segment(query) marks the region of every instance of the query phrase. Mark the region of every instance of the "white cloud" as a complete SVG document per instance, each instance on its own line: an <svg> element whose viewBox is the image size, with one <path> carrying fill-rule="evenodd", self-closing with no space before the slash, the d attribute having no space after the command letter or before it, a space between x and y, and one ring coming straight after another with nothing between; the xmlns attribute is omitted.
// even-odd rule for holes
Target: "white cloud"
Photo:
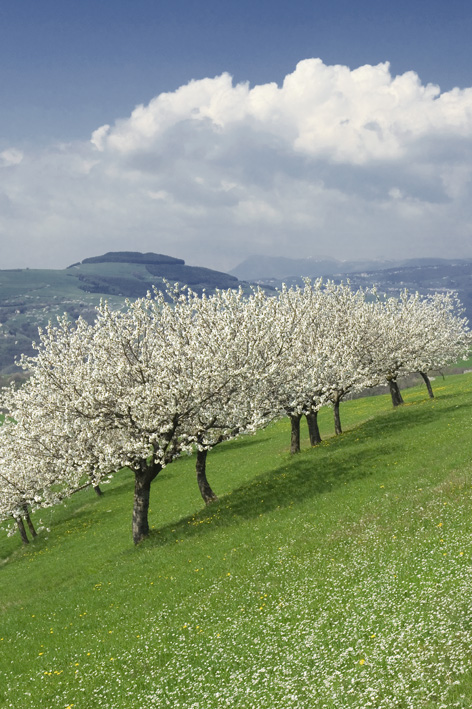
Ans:
<svg viewBox="0 0 472 709"><path fill-rule="evenodd" d="M97 129L92 133L91 142L99 151L103 150L104 143L108 134L111 126L107 124L102 126Z"/></svg>
<svg viewBox="0 0 472 709"><path fill-rule="evenodd" d="M20 164L23 158L23 152L14 148L10 148L5 150L0 153L0 167L8 167Z"/></svg>
<svg viewBox="0 0 472 709"><path fill-rule="evenodd" d="M0 235L4 266L13 265L62 265L103 251L123 249L154 250L186 258L187 262L230 268L247 255L257 252L310 257L321 253L341 257L435 255L472 255L472 238L468 228L472 221L472 88L441 93L436 85L423 86L414 71L393 78L388 63L351 69L344 66L327 66L317 58L300 62L279 88L275 83L251 87L246 83L234 85L228 74L192 82L136 108L128 118L96 128L89 143L64 145L24 155L13 147L0 153L0 165L16 167L0 173Z"/></svg>
<svg viewBox="0 0 472 709"><path fill-rule="evenodd" d="M152 148L169 129L185 121L210 121L214 129L227 129L235 125L245 125L286 140L292 149L313 157L326 158L333 161L363 164L372 160L401 158L413 142L426 136L438 134L470 136L472 128L472 89L462 90L456 89L441 95L438 87L431 84L423 86L414 71L392 78L388 63L351 70L344 66L327 66L319 59L307 59L299 63L294 72L286 77L280 89L274 83L250 88L247 83L234 86L228 73L215 78L191 82L172 93L165 93L155 98L146 106L138 106L127 120L119 120L114 127L104 126L95 132L93 140L100 143L100 148L125 153Z"/></svg>

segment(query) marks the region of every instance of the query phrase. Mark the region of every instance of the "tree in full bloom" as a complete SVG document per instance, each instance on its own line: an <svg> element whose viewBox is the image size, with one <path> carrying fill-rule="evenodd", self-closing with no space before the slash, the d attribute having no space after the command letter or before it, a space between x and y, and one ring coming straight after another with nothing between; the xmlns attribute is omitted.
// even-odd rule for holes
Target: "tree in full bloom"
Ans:
<svg viewBox="0 0 472 709"><path fill-rule="evenodd" d="M371 312L372 308L366 299L366 294L361 290L354 292L348 284L337 285L329 281L324 284L320 280L314 283L306 281L304 288L283 289L279 295L282 311L294 311L297 315L296 339L290 349L289 371L296 371L296 377L282 384L282 393L285 403L285 410L291 421L291 452L300 451L300 420L303 414L307 417L311 444L315 445L320 439L317 423L317 412L321 406L329 403L333 406L336 434L341 432L339 409L340 401L349 393L360 390L370 385L374 377L370 360L366 353L377 337Z"/></svg>
<svg viewBox="0 0 472 709"><path fill-rule="evenodd" d="M287 345L284 356L283 376L278 379L272 398L289 418L291 425L291 439L290 450L292 454L300 451L300 422L303 415L307 416L311 440L314 445L319 439L319 431L317 425L317 413L324 401L322 390L322 374L325 357L324 342L329 325L326 316L326 311L321 279L313 283L307 279L303 287L282 288L277 297L277 319L273 326L278 329Z"/></svg>
<svg viewBox="0 0 472 709"><path fill-rule="evenodd" d="M20 475L10 467L9 448L11 444L10 427L13 422L8 420L0 426L0 521L14 519L23 543L28 544L29 542L24 523L26 519L32 536L36 536L36 531L29 515L28 502L30 495L31 482Z"/></svg>
<svg viewBox="0 0 472 709"><path fill-rule="evenodd" d="M450 293L437 293L431 296L423 297L418 293L411 294L404 290L398 297L379 298L375 306L376 329L379 334L377 345L370 354L374 370L377 371L379 384L386 381L389 387L394 406L402 405L403 400L398 384L398 376L414 372L422 372L424 380L428 370L439 368L468 354L471 341L466 319L462 315L463 311L457 297Z"/></svg>
<svg viewBox="0 0 472 709"><path fill-rule="evenodd" d="M85 430L78 425L78 418L67 392L67 383L85 360L86 341L93 329L82 320L74 326L65 318L61 318L56 328L50 327L40 335L43 344L39 346L37 358L23 358L23 365L30 370L31 376L20 389L9 388L2 391L0 399L0 407L8 413L0 430L0 487L4 488L0 495L0 515L25 518L33 535L33 527L27 511L29 506L34 508L48 506L57 503L79 487L85 475L90 485L98 482L94 475L93 451L97 449Z"/></svg>
<svg viewBox="0 0 472 709"><path fill-rule="evenodd" d="M196 471L198 484L205 503L211 502L215 497L206 477L206 461L208 451L222 442L244 434L252 433L265 426L282 412L279 397L282 382L288 381L293 374L286 371L286 358L297 327L296 315L292 313L281 327L280 303L276 298L267 297L261 289L256 289L248 296L241 290L217 291L214 295L198 297L190 291L174 300L174 309L177 313L181 307L192 316L192 335L200 334L199 352L208 357L208 389L214 392L206 405L198 407L189 428L197 449Z"/></svg>
<svg viewBox="0 0 472 709"><path fill-rule="evenodd" d="M432 370L438 370L461 359L467 359L472 343L472 338L467 319L464 315L464 309L456 294L449 292L438 292L418 301L417 306L417 333L418 348L413 365L422 377L426 385L430 399L434 396L428 373Z"/></svg>
<svg viewBox="0 0 472 709"><path fill-rule="evenodd" d="M348 395L362 390L374 384L378 379L369 353L377 346L379 335L375 326L371 303L368 299L369 293L361 289L354 291L349 284L336 284L328 281L324 289L325 317L328 325L324 339L325 354L322 375L322 389L325 400L333 406L335 431L336 435L342 433L340 414L340 403Z"/></svg>

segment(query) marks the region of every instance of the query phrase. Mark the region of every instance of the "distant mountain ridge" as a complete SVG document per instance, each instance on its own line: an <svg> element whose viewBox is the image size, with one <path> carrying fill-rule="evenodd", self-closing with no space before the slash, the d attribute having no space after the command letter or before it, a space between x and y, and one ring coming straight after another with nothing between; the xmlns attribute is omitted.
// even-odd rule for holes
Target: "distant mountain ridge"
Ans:
<svg viewBox="0 0 472 709"><path fill-rule="evenodd" d="M253 282L274 279L278 280L290 277L308 277L315 278L340 274L371 272L400 268L419 268L444 265L454 263L472 263L472 259L461 259L419 258L395 260L374 260L344 261L327 258L306 258L300 259L285 257L275 257L254 255L249 257L229 272L240 279Z"/></svg>
<svg viewBox="0 0 472 709"><path fill-rule="evenodd" d="M426 295L434 292L447 290L456 291L465 309L466 316L472 326L472 259L455 259L419 258L394 261L342 261L326 259L298 259L254 256L246 260L232 271L233 274L267 288L280 288L283 282L287 285L302 285L304 277L314 278L324 277L339 282L349 280L353 288L376 286L379 292L397 296L404 289Z"/></svg>

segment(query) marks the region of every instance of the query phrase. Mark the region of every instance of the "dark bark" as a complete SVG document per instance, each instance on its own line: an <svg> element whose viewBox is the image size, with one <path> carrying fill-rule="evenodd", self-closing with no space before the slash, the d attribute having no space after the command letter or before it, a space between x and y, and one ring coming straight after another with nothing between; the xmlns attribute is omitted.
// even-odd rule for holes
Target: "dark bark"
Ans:
<svg viewBox="0 0 472 709"><path fill-rule="evenodd" d="M419 371L421 372L419 372L425 383L427 388L428 394L430 398L434 398L434 395L429 377L428 376L425 372L424 372Z"/></svg>
<svg viewBox="0 0 472 709"><path fill-rule="evenodd" d="M26 505L23 507L24 511L24 518L26 521L30 532L33 538L37 536L37 533L34 526L29 514L29 512L27 507Z"/></svg>
<svg viewBox="0 0 472 709"><path fill-rule="evenodd" d="M206 450L197 450L196 469L197 482L202 498L207 505L217 500L218 499L207 480L206 473L206 460L208 451Z"/></svg>
<svg viewBox="0 0 472 709"><path fill-rule="evenodd" d="M291 428L291 442L290 453L293 454L300 452L300 428L301 414L290 414Z"/></svg>
<svg viewBox="0 0 472 709"><path fill-rule="evenodd" d="M339 398L336 398L333 404L334 422L335 434L339 436L342 432L340 416L340 402Z"/></svg>
<svg viewBox="0 0 472 709"><path fill-rule="evenodd" d="M314 446L322 442L317 419L318 415L317 411L306 414L306 418L308 427L309 437L311 446Z"/></svg>
<svg viewBox="0 0 472 709"><path fill-rule="evenodd" d="M136 545L149 535L149 527L148 516L150 497L150 490L151 484L161 469L161 466L156 464L143 464L139 470L135 470L135 482L132 527L133 541Z"/></svg>
<svg viewBox="0 0 472 709"><path fill-rule="evenodd" d="M100 487L96 482L92 473L89 473L91 484L97 496L101 496L104 494L103 493Z"/></svg>
<svg viewBox="0 0 472 709"><path fill-rule="evenodd" d="M76 493L89 487L91 483L89 482L88 482L76 488L70 490L65 494L60 497L60 499L64 499L64 497L69 496Z"/></svg>
<svg viewBox="0 0 472 709"><path fill-rule="evenodd" d="M23 519L19 517L15 519L23 544L25 545L29 544L29 542L24 524Z"/></svg>
<svg viewBox="0 0 472 709"><path fill-rule="evenodd" d="M389 379L388 384L392 400L392 403L394 407L401 405L404 403L397 381L394 379Z"/></svg>

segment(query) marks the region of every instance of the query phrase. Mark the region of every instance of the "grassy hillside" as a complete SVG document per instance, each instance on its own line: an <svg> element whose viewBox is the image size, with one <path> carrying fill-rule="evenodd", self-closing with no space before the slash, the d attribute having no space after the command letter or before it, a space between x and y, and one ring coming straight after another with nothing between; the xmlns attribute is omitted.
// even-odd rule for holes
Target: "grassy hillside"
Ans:
<svg viewBox="0 0 472 709"><path fill-rule="evenodd" d="M75 709L165 707L203 709L348 708L409 708L470 707L472 703L472 487L471 432L472 374L436 380L436 399L428 400L422 387L405 391L406 406L394 411L387 396L350 401L341 408L346 433L333 439L331 411L321 412L323 444L291 458L288 454L289 426L284 420L257 435L224 445L209 454L208 475L221 501L203 510L194 478L194 460L186 457L165 469L152 487L151 538L135 549L131 542L132 478L123 470L98 499L90 490L76 495L63 507L41 512L42 521L48 528L27 548L21 548L18 537L0 537L0 707L28 708L71 707Z"/></svg>

